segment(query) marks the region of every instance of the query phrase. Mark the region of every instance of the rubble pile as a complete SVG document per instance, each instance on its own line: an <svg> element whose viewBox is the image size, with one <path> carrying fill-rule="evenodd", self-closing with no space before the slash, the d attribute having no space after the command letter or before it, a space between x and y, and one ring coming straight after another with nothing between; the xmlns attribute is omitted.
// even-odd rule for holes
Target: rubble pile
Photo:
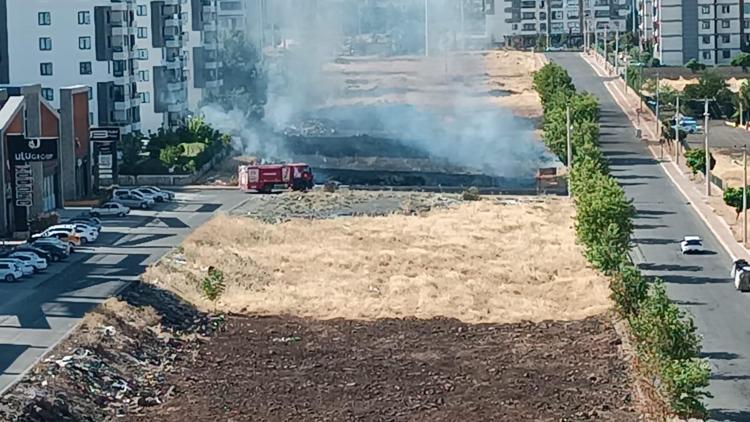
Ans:
<svg viewBox="0 0 750 422"><path fill-rule="evenodd" d="M334 135L337 130L333 127L333 123L329 121L320 119L308 119L296 124L290 125L282 131L283 135L288 136L300 136L309 137Z"/></svg>
<svg viewBox="0 0 750 422"><path fill-rule="evenodd" d="M306 219L330 219L340 217L371 216L386 215L397 213L412 214L424 213L436 208L444 208L460 204L459 196L451 194L379 191L362 191L339 188L333 193L323 189L305 194L295 193L286 193L270 196L259 196L233 211L234 214L248 216L269 223L280 223L299 218Z"/></svg>
<svg viewBox="0 0 750 422"><path fill-rule="evenodd" d="M205 316L167 292L139 284L128 289L118 298L109 299L85 318L80 328L58 346L24 378L0 399L0 419L10 421L60 421L64 420L97 421L127 415L139 415L145 408L162 404L174 394L174 388L165 383L165 375L191 357L205 338L220 326L221 320Z"/></svg>

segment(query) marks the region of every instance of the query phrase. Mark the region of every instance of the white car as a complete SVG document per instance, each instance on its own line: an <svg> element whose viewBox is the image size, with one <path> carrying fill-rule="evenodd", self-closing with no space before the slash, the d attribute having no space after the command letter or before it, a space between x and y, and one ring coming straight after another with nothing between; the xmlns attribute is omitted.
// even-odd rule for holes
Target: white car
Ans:
<svg viewBox="0 0 750 422"><path fill-rule="evenodd" d="M99 235L99 231L95 227L87 225L83 223L71 223L69 224L60 224L52 226L46 229L44 233L49 231L60 230L70 230L74 231L81 239L81 243L90 243L94 242L98 239Z"/></svg>
<svg viewBox="0 0 750 422"><path fill-rule="evenodd" d="M130 213L130 208L119 203L115 202L107 202L98 207L92 207L90 211L90 215L94 217L105 216L112 216L123 217Z"/></svg>
<svg viewBox="0 0 750 422"><path fill-rule="evenodd" d="M139 188L139 189L143 189L155 195L158 194L163 195L161 196L165 198L165 200L171 200L175 199L176 195L176 193L172 191L167 190L154 186L144 186Z"/></svg>
<svg viewBox="0 0 750 422"><path fill-rule="evenodd" d="M46 259L42 258L35 254L31 252L15 252L9 255L10 259L11 258L19 259L29 264L37 271L42 271L47 269L48 265Z"/></svg>
<svg viewBox="0 0 750 422"><path fill-rule="evenodd" d="M21 271L23 276L32 275L35 271L34 267L30 264L20 259L14 258L0 258L0 263L8 263L14 265Z"/></svg>
<svg viewBox="0 0 750 422"><path fill-rule="evenodd" d="M703 252L703 248L702 239L698 236L685 236L681 242L680 241L681 250L683 254L694 253L699 253Z"/></svg>
<svg viewBox="0 0 750 422"><path fill-rule="evenodd" d="M163 202L171 200L173 198L173 194L171 195L166 191L159 190L152 187L140 187L132 190L131 192L135 191L144 195L152 197L157 202Z"/></svg>
<svg viewBox="0 0 750 422"><path fill-rule="evenodd" d="M13 282L23 277L23 274L14 264L5 262L0 262L0 277L7 282Z"/></svg>

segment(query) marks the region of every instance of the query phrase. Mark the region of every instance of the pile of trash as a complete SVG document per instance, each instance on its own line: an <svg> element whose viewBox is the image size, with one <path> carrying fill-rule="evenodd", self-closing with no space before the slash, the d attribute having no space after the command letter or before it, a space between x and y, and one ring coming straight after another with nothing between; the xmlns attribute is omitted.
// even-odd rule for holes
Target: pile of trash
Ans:
<svg viewBox="0 0 750 422"><path fill-rule="evenodd" d="M292 124L285 128L282 133L286 136L301 136L305 137L328 136L336 134L336 130L333 126L332 122L319 119L307 119L296 124Z"/></svg>
<svg viewBox="0 0 750 422"><path fill-rule="evenodd" d="M81 326L39 363L17 384L0 399L0 419L10 421L53 421L70 420L93 421L138 414L145 408L161 404L173 394L174 387L170 386L166 377L180 361L192 358L207 336L222 326L222 319L204 315L169 293L144 284L138 284L127 290L118 298L111 298L86 316Z"/></svg>

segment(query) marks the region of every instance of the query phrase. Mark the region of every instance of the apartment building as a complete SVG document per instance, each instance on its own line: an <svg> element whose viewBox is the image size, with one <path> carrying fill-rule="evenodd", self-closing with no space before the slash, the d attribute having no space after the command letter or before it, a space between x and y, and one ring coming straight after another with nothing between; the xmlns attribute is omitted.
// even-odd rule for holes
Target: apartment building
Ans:
<svg viewBox="0 0 750 422"><path fill-rule="evenodd" d="M136 74L139 94L142 105L141 114L144 134L157 132L159 128L175 128L183 123L188 114L187 93L188 89L187 76L188 63L187 46L189 35L187 31L187 11L181 0L136 0L136 53L140 65Z"/></svg>
<svg viewBox="0 0 750 422"><path fill-rule="evenodd" d="M248 9L249 5L247 0L218 0L217 11L219 38L222 39L237 32L246 34L249 26L248 19Z"/></svg>
<svg viewBox="0 0 750 422"><path fill-rule="evenodd" d="M74 2L65 1L31 0L16 1L0 0L0 85L15 85L42 84L42 96L57 109L61 104L56 94L62 87L82 84L90 87L90 123L105 126L119 126L124 134L140 130L140 118L139 101L135 80L138 63L134 56L135 33L134 16L134 0L78 0Z"/></svg>
<svg viewBox="0 0 750 422"><path fill-rule="evenodd" d="M535 45L541 36L547 38L551 45L566 45L571 46L580 45L583 41L583 34L585 29L602 31L608 29L613 33L618 29L624 31L630 7L630 0L487 0L485 4L488 34L493 42L518 47L530 47Z"/></svg>
<svg viewBox="0 0 750 422"><path fill-rule="evenodd" d="M653 0L653 38L645 41L654 45L654 55L663 65L682 66L693 58L707 65L718 65L729 64L734 56L748 47L748 29L750 22L745 20L746 6L742 0Z"/></svg>

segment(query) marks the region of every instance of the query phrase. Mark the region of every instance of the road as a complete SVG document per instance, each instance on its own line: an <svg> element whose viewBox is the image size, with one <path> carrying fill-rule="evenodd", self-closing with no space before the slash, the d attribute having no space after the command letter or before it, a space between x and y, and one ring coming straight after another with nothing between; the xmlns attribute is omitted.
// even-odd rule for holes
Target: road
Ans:
<svg viewBox="0 0 750 422"><path fill-rule="evenodd" d="M568 70L577 88L591 93L601 100L601 147L610 162L611 170L637 208L637 216L635 222L633 258L648 275L658 276L665 280L670 298L693 315L697 327L703 338L704 355L708 358L712 369L710 391L715 397L708 402L713 420L750 420L750 330L744 324L750 324L750 297L736 292L729 278L731 259L694 210L671 182L643 143L634 141L634 128L604 86L603 81L577 53L554 53L547 56ZM698 256L682 256L678 243L683 236L694 234L701 236L709 253Z"/></svg>
<svg viewBox="0 0 750 422"><path fill-rule="evenodd" d="M723 120L714 120L709 122L709 139L711 148L732 148L746 146L750 146L750 132L745 130L732 127L726 125ZM691 148L703 148L705 136L703 133L688 135L686 140ZM702 120L699 124L703 125Z"/></svg>
<svg viewBox="0 0 750 422"><path fill-rule="evenodd" d="M167 204L158 204L154 210L133 212L125 218L103 219L104 227L97 242L72 255L68 261L51 265L48 272L11 284L0 284L0 386L0 391L6 389L76 325L89 310L114 294L130 281L136 280L149 264L153 263L179 243L194 229L208 220L218 211L229 210L242 202L246 197L239 192L222 190L199 191L185 190L178 193L175 201Z"/></svg>

